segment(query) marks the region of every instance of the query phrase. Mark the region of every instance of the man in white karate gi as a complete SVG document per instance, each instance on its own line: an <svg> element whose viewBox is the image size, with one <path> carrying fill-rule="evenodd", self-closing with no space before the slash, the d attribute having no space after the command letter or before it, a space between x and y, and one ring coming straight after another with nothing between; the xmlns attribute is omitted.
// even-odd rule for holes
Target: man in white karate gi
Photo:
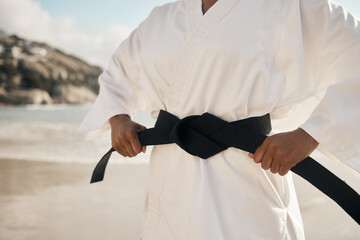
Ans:
<svg viewBox="0 0 360 240"><path fill-rule="evenodd" d="M136 133L145 128L131 120L131 116L140 109L155 119L162 108L180 118L209 112L229 122L270 113L274 130L290 130L270 136L257 150L255 155L234 148L230 148L206 160L190 155L174 144L153 147L150 160L150 174L145 207L145 219L141 240L197 240L304 239L303 227L291 174L289 170L317 148L359 171L360 136L360 111L356 108L360 103L360 22L341 7L327 0L218 0L180 0L155 8L151 13L116 50L108 67L99 77L100 93L79 130L93 132L111 128L112 146L124 157L133 157L146 150L140 143Z"/></svg>

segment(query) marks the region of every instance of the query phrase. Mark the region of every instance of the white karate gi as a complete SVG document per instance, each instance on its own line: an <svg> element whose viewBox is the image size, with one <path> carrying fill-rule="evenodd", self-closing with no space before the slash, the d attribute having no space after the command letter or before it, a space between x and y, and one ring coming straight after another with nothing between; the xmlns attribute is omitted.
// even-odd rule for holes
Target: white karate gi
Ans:
<svg viewBox="0 0 360 240"><path fill-rule="evenodd" d="M274 128L296 128L310 118L302 127L313 136L331 153L352 167L359 169L359 126L360 112L357 108L360 101L360 29L358 21L339 6L324 0L220 0L203 15L201 8L201 0L181 0L155 8L148 17L117 49L107 69L99 76L100 93L79 130L91 132L109 128L108 119L117 114L125 113L131 115L140 109L156 118L161 108L181 117L208 112L228 121L232 121L271 113ZM154 147L151 155L149 184L145 209L145 220L141 240L199 240L304 239L304 233L291 173L283 177L264 170L256 164L241 150L230 148L206 160L190 155L174 144ZM315 112L311 114L329 85L340 83L331 87Z"/></svg>

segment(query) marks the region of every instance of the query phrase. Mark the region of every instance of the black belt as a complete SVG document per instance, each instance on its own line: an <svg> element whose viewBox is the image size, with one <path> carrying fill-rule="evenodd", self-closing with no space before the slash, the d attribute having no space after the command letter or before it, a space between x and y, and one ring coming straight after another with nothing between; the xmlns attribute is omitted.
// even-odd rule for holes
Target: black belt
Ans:
<svg viewBox="0 0 360 240"><path fill-rule="evenodd" d="M140 141L143 146L175 143L190 154L201 158L206 159L230 147L234 147L251 153L255 153L255 151L262 143L266 139L266 135L271 131L271 124L269 114L259 117L255 117L232 122L227 122L215 116L208 113L198 116L191 116L181 119L165 111L161 110L154 128L147 129L138 133ZM336 202L340 206L360 225L360 195L343 181L310 157L308 157L290 169L297 174L306 180ZM115 151L112 147L102 158L94 169L91 181L91 183L102 181L105 173L105 169L112 152Z"/></svg>

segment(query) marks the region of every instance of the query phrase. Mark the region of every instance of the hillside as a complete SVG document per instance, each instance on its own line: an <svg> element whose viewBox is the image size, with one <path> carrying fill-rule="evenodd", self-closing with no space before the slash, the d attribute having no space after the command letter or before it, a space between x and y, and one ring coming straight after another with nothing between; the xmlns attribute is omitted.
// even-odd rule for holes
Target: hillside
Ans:
<svg viewBox="0 0 360 240"><path fill-rule="evenodd" d="M82 60L43 43L29 41L14 35L9 36L0 30L0 103L5 104L38 104L61 103L81 103L92 102L95 98L99 88L97 79L102 70L98 67L90 65Z"/></svg>

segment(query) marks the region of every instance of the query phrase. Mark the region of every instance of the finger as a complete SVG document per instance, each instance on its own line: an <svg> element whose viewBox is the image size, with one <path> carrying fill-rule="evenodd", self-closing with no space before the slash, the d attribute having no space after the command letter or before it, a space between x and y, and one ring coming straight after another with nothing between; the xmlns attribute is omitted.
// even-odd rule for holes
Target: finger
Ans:
<svg viewBox="0 0 360 240"><path fill-rule="evenodd" d="M136 155L141 152L142 148L142 146L136 133L135 133L130 137L129 141L133 150L133 151L135 154Z"/></svg>
<svg viewBox="0 0 360 240"><path fill-rule="evenodd" d="M281 165L279 171L278 170L279 175L283 176L287 174L288 173L290 169L285 167Z"/></svg>
<svg viewBox="0 0 360 240"><path fill-rule="evenodd" d="M267 148L269 144L269 141L267 137L264 142L257 148L255 152L254 156L253 160L254 158L255 163L260 163L262 160Z"/></svg>
<svg viewBox="0 0 360 240"><path fill-rule="evenodd" d="M128 155L126 151L124 150L124 146L118 143L117 145L113 144L112 147L121 155L125 157L129 156Z"/></svg>
<svg viewBox="0 0 360 240"><path fill-rule="evenodd" d="M141 131L146 130L146 127L142 125L138 124L137 125L137 132Z"/></svg>
<svg viewBox="0 0 360 240"><path fill-rule="evenodd" d="M280 168L280 164L273 160L271 166L270 171L274 174L278 173Z"/></svg>
<svg viewBox="0 0 360 240"><path fill-rule="evenodd" d="M137 155L134 151L131 145L130 141L128 141L124 143L125 148L127 153L129 157L133 157Z"/></svg>
<svg viewBox="0 0 360 240"><path fill-rule="evenodd" d="M138 132L148 129L144 126L139 124L138 124L137 131ZM146 151L146 146L141 146L141 142L139 141L141 148L141 152L145 153Z"/></svg>
<svg viewBox="0 0 360 240"><path fill-rule="evenodd" d="M265 170L271 169L270 168L272 164L272 160L273 162L272 156L269 151L266 151L261 162L261 167Z"/></svg>
<svg viewBox="0 0 360 240"><path fill-rule="evenodd" d="M248 153L248 156L252 159L254 159L254 154L250 153Z"/></svg>

